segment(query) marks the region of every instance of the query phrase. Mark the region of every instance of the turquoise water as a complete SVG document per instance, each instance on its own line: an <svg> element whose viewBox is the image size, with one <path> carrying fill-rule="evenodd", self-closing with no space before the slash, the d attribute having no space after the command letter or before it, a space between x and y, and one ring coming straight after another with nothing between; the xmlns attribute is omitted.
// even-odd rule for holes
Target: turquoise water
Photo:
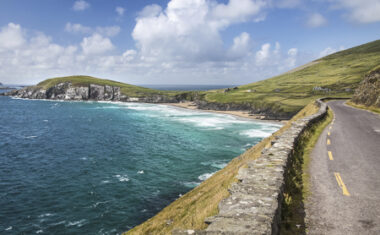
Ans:
<svg viewBox="0 0 380 235"><path fill-rule="evenodd" d="M232 116L193 111L162 105L126 103L65 102L12 99L0 96L0 234L117 234L127 230L151 217L168 204L188 191L226 165L230 160L278 129L279 125L240 119Z"/></svg>

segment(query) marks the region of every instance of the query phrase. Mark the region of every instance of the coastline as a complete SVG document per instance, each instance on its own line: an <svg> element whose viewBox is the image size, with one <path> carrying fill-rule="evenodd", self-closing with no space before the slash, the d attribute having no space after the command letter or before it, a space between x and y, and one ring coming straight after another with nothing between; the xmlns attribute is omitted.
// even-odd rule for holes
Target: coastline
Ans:
<svg viewBox="0 0 380 235"><path fill-rule="evenodd" d="M195 110L212 113L223 114L231 115L239 118L248 119L261 122L274 123L281 123L282 125L286 124L289 120L268 120L262 119L265 117L261 115L253 115L248 112L250 111L225 111L211 110L199 109L195 103L193 102L182 102L180 103L145 103L148 104L165 105L184 109ZM118 101L86 100L63 100L41 99L21 98L10 96L8 96L14 99L33 100L51 101L58 102L98 102L103 103L101 102L110 103L140 103L138 102L126 102Z"/></svg>
<svg viewBox="0 0 380 235"><path fill-rule="evenodd" d="M265 117L261 115L253 115L248 112L250 111L242 111L244 110L238 111L225 111L211 110L199 109L195 103L193 102L182 102L180 103L160 103L160 105L164 105L173 106L179 108L194 110L198 110L204 112L216 113L221 114L226 114L234 116L241 118L254 120L257 121L267 122L278 123L284 124L288 122L287 120L268 120L262 119Z"/></svg>

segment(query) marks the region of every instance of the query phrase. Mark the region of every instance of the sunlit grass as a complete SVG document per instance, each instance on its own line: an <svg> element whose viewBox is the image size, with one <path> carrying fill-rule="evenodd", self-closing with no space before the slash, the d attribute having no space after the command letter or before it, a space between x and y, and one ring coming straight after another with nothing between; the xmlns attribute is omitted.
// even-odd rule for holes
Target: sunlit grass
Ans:
<svg viewBox="0 0 380 235"><path fill-rule="evenodd" d="M350 101L349 101L345 103L351 106L356 108L370 111L380 114L380 108L372 106L367 106L359 104L354 103Z"/></svg>
<svg viewBox="0 0 380 235"><path fill-rule="evenodd" d="M366 73L378 65L380 60L380 39L360 46L336 53L318 60L313 63L309 66L296 71L287 73L265 80L241 86L226 93L221 90L206 93L205 99L210 102L229 103L249 103L256 107L269 107L273 109L294 114L311 101L323 97L351 97L355 89ZM331 89L331 92L313 91L313 87L322 87ZM251 90L251 92L246 91Z"/></svg>

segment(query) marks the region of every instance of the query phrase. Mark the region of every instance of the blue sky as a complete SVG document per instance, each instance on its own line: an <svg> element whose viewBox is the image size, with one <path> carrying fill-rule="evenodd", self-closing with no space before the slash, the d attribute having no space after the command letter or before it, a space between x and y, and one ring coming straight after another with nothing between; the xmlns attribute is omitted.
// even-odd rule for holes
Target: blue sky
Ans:
<svg viewBox="0 0 380 235"><path fill-rule="evenodd" d="M244 84L268 78L331 53L375 40L380 39L380 0L222 0L171 0L164 1L142 0L0 0L0 81L4 83L33 84L50 77L83 74L116 80L134 84Z"/></svg>

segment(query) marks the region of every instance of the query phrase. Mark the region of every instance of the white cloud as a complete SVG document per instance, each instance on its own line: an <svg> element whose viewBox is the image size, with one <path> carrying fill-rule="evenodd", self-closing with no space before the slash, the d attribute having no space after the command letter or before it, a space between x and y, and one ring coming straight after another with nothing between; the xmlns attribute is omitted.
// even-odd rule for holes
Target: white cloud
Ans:
<svg viewBox="0 0 380 235"><path fill-rule="evenodd" d="M249 34L245 32L242 33L242 34L234 38L232 47L231 48L229 54L230 52L230 56L239 58L243 57L248 54L247 53L251 51L251 39Z"/></svg>
<svg viewBox="0 0 380 235"><path fill-rule="evenodd" d="M173 60L177 61L207 61L222 60L229 56L229 52L224 49L220 32L224 29L232 24L249 20L253 20L257 17L261 16L260 12L265 6L265 2L260 0L231 0L226 4L219 4L215 1L197 0L171 0L168 4L166 10L157 5L146 6L136 19L136 24L132 34L138 48L145 59L154 60L160 60L166 62ZM244 56L241 52L240 56Z"/></svg>
<svg viewBox="0 0 380 235"><path fill-rule="evenodd" d="M92 29L89 27L84 26L80 24L75 24L68 22L67 24L66 22L65 29L66 32L75 33L83 33L87 34L92 32Z"/></svg>
<svg viewBox="0 0 380 235"><path fill-rule="evenodd" d="M323 50L319 53L319 56L320 58L326 56L337 52L346 49L342 46L338 47L340 48L336 48L328 47Z"/></svg>
<svg viewBox="0 0 380 235"><path fill-rule="evenodd" d="M342 9L346 9L349 13L346 16L351 20L355 22L362 23L368 23L379 22L380 20L380 0L331 0L332 3L334 8Z"/></svg>
<svg viewBox="0 0 380 235"><path fill-rule="evenodd" d="M266 43L261 46L260 50L257 51L255 55L255 66L262 70L264 74L268 74L268 76L277 74L285 71L295 67L298 63L299 57L298 48L290 48L285 54L281 50L280 42L276 42L273 49L270 43Z"/></svg>
<svg viewBox="0 0 380 235"><path fill-rule="evenodd" d="M2 28L1 27L0 36L0 51L3 49L11 49L16 48L22 45L25 41L23 37L23 34L20 25L12 23L9 23L8 25Z"/></svg>
<svg viewBox="0 0 380 235"><path fill-rule="evenodd" d="M139 17L142 18L155 17L162 12L162 7L156 4L151 4L153 5L149 5L143 8L143 10L138 13Z"/></svg>
<svg viewBox="0 0 380 235"><path fill-rule="evenodd" d="M124 52L122 56L126 61L131 61L135 59L137 52L134 50L128 50Z"/></svg>
<svg viewBox="0 0 380 235"><path fill-rule="evenodd" d="M81 45L83 51L85 55L96 54L102 54L111 50L115 48L114 47L110 39L106 38L99 34L93 34L93 35L89 37L85 37L82 42Z"/></svg>
<svg viewBox="0 0 380 235"><path fill-rule="evenodd" d="M252 18L252 16L258 15L263 8L267 5L266 1L260 0L253 1L251 0L231 0L226 4L218 4L213 7L212 11L212 15L219 21L223 23L227 24L227 26L233 23L246 21Z"/></svg>
<svg viewBox="0 0 380 235"><path fill-rule="evenodd" d="M301 3L302 0L276 0L278 1L274 1L274 5L277 7L282 8L293 8L298 7Z"/></svg>
<svg viewBox="0 0 380 235"><path fill-rule="evenodd" d="M95 27L97 28L93 31L99 34L101 34L109 37L113 37L119 34L121 30L119 26L111 26L107 27Z"/></svg>
<svg viewBox="0 0 380 235"><path fill-rule="evenodd" d="M75 1L73 6L73 10L78 11L82 11L88 9L90 6L91 5L87 2L83 0L77 0L79 1Z"/></svg>
<svg viewBox="0 0 380 235"><path fill-rule="evenodd" d="M298 49L296 48L292 48L288 50L288 58L286 60L287 66L290 67L295 67L297 59L298 51Z"/></svg>
<svg viewBox="0 0 380 235"><path fill-rule="evenodd" d="M116 13L120 16L123 16L125 11L126 10L122 7L119 6L115 8Z"/></svg>
<svg viewBox="0 0 380 235"><path fill-rule="evenodd" d="M271 47L270 43L267 43L262 45L260 50L256 52L256 61L259 65L260 64L264 62L269 58L270 54L270 47Z"/></svg>
<svg viewBox="0 0 380 235"><path fill-rule="evenodd" d="M327 24L327 20L321 14L317 13L312 13L314 14L309 15L307 22L307 26L313 28L319 27L324 25Z"/></svg>
<svg viewBox="0 0 380 235"><path fill-rule="evenodd" d="M90 27L79 24L67 23L65 28L66 32L82 34L84 38L81 42L74 45L64 46L54 43L52 38L45 35L38 37L34 35L21 35L24 43L6 51L0 51L0 77L6 77L15 79L34 78L35 83L45 77L60 76L74 74L84 74L115 79L129 78L127 82L144 83L151 82L182 83L187 82L203 84L218 83L231 84L252 82L261 79L286 71L303 61L295 48L288 50L282 50L278 41L272 45L268 42L259 47L255 47L250 35L246 32L241 32L235 36L231 45L224 43L221 33L229 26L247 21L256 22L264 19L267 2L259 0L229 0L224 5L213 0L171 0L164 9L157 5L150 5L146 7L137 15L135 28L133 29L132 36L136 43L136 48L131 48L122 52L116 50L110 38L119 33L120 27L116 26L106 27ZM145 78L150 80L140 80Z"/></svg>
<svg viewBox="0 0 380 235"><path fill-rule="evenodd" d="M119 26L98 27L94 28L94 29L90 27L84 26L80 24L75 24L68 22L65 26L65 31L67 32L74 33L91 34L95 33L103 35L108 37L112 37L117 35L119 34L121 30Z"/></svg>

